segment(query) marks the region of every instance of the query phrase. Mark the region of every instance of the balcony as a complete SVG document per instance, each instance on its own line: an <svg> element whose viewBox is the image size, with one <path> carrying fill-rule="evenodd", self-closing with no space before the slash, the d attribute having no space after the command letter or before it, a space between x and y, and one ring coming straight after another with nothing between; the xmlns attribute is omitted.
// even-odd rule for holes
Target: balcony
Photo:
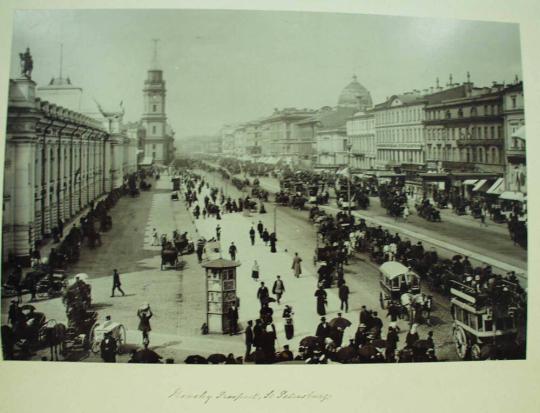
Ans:
<svg viewBox="0 0 540 413"><path fill-rule="evenodd" d="M471 145L476 146L493 146L502 147L504 143L503 139L483 139L474 138L470 139L459 139L457 142L458 147L469 146Z"/></svg>

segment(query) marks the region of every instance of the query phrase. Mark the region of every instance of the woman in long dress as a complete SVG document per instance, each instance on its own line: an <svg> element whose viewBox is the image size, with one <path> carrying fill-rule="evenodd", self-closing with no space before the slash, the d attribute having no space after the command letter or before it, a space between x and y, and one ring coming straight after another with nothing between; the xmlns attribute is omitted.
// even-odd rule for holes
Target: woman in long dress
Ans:
<svg viewBox="0 0 540 413"><path fill-rule="evenodd" d="M258 281L259 275L259 266L256 260L255 259L252 269L252 277L254 281Z"/></svg>
<svg viewBox="0 0 540 413"><path fill-rule="evenodd" d="M320 316L324 316L326 313L326 308L325 310L327 294L325 290L321 287L319 287L316 291L314 295L315 296L317 297L317 312Z"/></svg>
<svg viewBox="0 0 540 413"><path fill-rule="evenodd" d="M295 253L295 255L293 259L292 267L291 267L294 271L294 276L298 278L302 273L301 264L302 260L298 255L298 253Z"/></svg>

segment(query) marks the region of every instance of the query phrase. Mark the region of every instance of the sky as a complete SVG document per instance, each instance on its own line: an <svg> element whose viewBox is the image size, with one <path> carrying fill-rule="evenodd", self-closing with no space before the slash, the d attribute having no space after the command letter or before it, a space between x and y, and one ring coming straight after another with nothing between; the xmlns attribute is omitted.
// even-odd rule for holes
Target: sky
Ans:
<svg viewBox="0 0 540 413"><path fill-rule="evenodd" d="M365 15L293 12L164 10L51 10L47 11L18 11L15 17L12 47L11 77L17 77L19 72L18 53L30 47L34 62L33 78L39 86L47 84L53 76L59 76L60 44L63 44L63 74L70 77L73 84L83 88L86 103L95 98L104 108L115 108L123 101L126 121L138 121L143 111L142 87L152 59L154 37L160 39L158 57L167 87L167 117L178 139L189 136L216 134L224 124L249 121L271 114L274 108L292 107L317 109L323 106L335 106L340 93L356 73L359 82L370 91L375 104L394 94L434 86L436 77L445 85L451 72L454 82L465 82L468 70L475 85L484 86L496 81L510 83L517 74L521 80L521 59L518 24L441 19Z"/></svg>

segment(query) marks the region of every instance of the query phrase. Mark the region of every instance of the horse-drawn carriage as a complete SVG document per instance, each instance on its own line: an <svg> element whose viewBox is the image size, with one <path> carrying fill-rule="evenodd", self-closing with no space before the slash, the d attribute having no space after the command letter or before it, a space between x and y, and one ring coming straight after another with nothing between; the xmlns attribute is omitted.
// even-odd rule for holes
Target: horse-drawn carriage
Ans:
<svg viewBox="0 0 540 413"><path fill-rule="evenodd" d="M379 269L380 273L380 282L381 290L379 298L381 308L387 308L391 306L395 306L400 309L400 313L405 315L412 321L412 306L417 303L422 304L423 297L420 291L420 277L402 264L395 261L387 261L381 265Z"/></svg>
<svg viewBox="0 0 540 413"><path fill-rule="evenodd" d="M428 201L423 203L415 205L417 211L419 216L429 221L434 222L441 222L440 211L428 202Z"/></svg>

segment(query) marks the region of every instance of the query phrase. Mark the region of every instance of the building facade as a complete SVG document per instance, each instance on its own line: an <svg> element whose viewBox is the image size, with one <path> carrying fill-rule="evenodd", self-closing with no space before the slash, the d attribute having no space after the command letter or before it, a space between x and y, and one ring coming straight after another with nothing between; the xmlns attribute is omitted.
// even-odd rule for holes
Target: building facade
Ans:
<svg viewBox="0 0 540 413"><path fill-rule="evenodd" d="M470 83L466 83L462 91L464 96L430 102L425 109L426 144L425 148L427 161L437 163L445 170L496 173L503 174L504 164L504 138L502 104L502 85L496 84L488 88L476 88Z"/></svg>
<svg viewBox="0 0 540 413"><path fill-rule="evenodd" d="M124 174L135 168L129 154L134 145L121 131L121 118L117 117L115 123L111 121L105 127L101 121L45 101L36 97L36 83L29 78L10 80L6 140L3 204L3 261L12 258L24 265L28 265L30 255L37 241L50 237L52 228L56 227L60 220L67 222L73 219L88 205L113 189L123 184Z"/></svg>
<svg viewBox="0 0 540 413"><path fill-rule="evenodd" d="M355 169L370 170L375 168L377 154L375 132L375 117L373 111L367 110L366 111L358 112L348 119L346 125L347 139L351 147L351 167Z"/></svg>
<svg viewBox="0 0 540 413"><path fill-rule="evenodd" d="M515 84L505 89L502 98L502 105L504 121L505 149L505 156L506 164L504 186L506 192L516 193L515 198L521 198L527 193L526 166L526 138L525 127L524 106L523 83L516 80Z"/></svg>

